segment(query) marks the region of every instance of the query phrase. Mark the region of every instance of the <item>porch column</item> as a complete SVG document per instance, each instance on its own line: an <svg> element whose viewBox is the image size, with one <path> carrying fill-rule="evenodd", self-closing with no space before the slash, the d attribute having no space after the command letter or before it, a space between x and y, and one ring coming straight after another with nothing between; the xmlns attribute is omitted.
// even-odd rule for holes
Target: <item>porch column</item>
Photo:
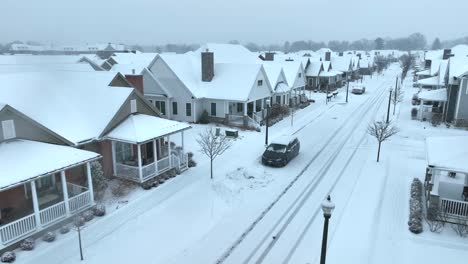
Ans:
<svg viewBox="0 0 468 264"><path fill-rule="evenodd" d="M137 144L138 164L138 169L140 181L141 182L143 181L142 168L142 161L141 152L141 148L140 144Z"/></svg>
<svg viewBox="0 0 468 264"><path fill-rule="evenodd" d="M63 194L65 205L66 215L68 216L70 215L69 200L68 188L67 187L65 171L61 171L60 174L62 186Z"/></svg>
<svg viewBox="0 0 468 264"><path fill-rule="evenodd" d="M253 103L253 113L256 113L256 101L258 100L254 100Z"/></svg>
<svg viewBox="0 0 468 264"><path fill-rule="evenodd" d="M244 116L247 116L247 102L245 102L244 105Z"/></svg>
<svg viewBox="0 0 468 264"><path fill-rule="evenodd" d="M115 145L115 141L111 141L112 158L113 171L113 175L115 176L117 175L116 170L116 160Z"/></svg>
<svg viewBox="0 0 468 264"><path fill-rule="evenodd" d="M86 165L87 176L88 184L88 189L90 193L90 201L93 206L94 202L94 196L92 180L92 176L90 162L87 162Z"/></svg>
<svg viewBox="0 0 468 264"><path fill-rule="evenodd" d="M153 150L154 160L155 172L158 173L158 158L159 154L157 150L156 143L156 139L153 139Z"/></svg>
<svg viewBox="0 0 468 264"><path fill-rule="evenodd" d="M193 105L193 110L192 114L193 118L193 122L196 123L196 103L193 99L192 101L191 108Z"/></svg>
<svg viewBox="0 0 468 264"><path fill-rule="evenodd" d="M169 164L169 168L172 168L172 163L171 148L170 135L166 136L168 137L168 150Z"/></svg>
<svg viewBox="0 0 468 264"><path fill-rule="evenodd" d="M35 215L36 228L40 229L41 225L39 206L37 194L35 180L31 181L31 188L33 204L34 215Z"/></svg>
<svg viewBox="0 0 468 264"><path fill-rule="evenodd" d="M181 141L182 153L184 153L184 130L182 130L181 133Z"/></svg>

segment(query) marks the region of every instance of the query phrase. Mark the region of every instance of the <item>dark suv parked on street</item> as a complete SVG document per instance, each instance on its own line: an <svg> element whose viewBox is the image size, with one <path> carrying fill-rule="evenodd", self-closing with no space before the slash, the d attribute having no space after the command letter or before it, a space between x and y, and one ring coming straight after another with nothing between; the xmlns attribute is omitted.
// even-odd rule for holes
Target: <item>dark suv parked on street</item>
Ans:
<svg viewBox="0 0 468 264"><path fill-rule="evenodd" d="M262 164L272 166L282 167L288 164L288 162L298 155L300 149L300 145L299 141L296 137L282 136L272 141L272 142L266 149L262 156Z"/></svg>

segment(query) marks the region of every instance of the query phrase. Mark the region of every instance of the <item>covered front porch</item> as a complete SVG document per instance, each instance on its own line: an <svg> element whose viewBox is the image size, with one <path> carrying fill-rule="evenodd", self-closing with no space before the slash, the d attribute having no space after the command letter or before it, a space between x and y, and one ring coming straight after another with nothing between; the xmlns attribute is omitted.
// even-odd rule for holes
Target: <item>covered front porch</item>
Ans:
<svg viewBox="0 0 468 264"><path fill-rule="evenodd" d="M434 206L440 209L441 215L444 220L451 222L468 221L468 164L465 159L468 153L468 137L464 136L456 136L454 137L430 137L426 138L427 158L428 165L426 171L425 183L426 201L428 206Z"/></svg>
<svg viewBox="0 0 468 264"><path fill-rule="evenodd" d="M188 159L187 154L184 149L184 130L189 129L190 126L184 123L141 114L130 115L130 116L108 134L105 138L111 140L112 146L113 173L115 177L122 178L139 183L143 183L156 177L172 169L176 169L179 172L188 169Z"/></svg>
<svg viewBox="0 0 468 264"><path fill-rule="evenodd" d="M228 108L226 112L228 113L227 118L227 123L231 125L235 125L240 126L247 124L254 125L254 123L259 124L263 121L266 116L267 112L267 100L272 98L269 97L245 102L237 102L231 101L226 103ZM286 94L283 100L285 100Z"/></svg>
<svg viewBox="0 0 468 264"><path fill-rule="evenodd" d="M447 90L444 88L435 90L427 91L423 91L418 94L418 98L421 102L419 106L418 119L423 121L428 120L432 120L434 116L438 115L441 121L442 117L444 113L445 105L447 101Z"/></svg>
<svg viewBox="0 0 468 264"><path fill-rule="evenodd" d="M4 160L10 165L3 164L6 168L8 176L1 180L0 191L0 238L1 242L0 249L7 246L91 207L94 203L92 180L90 162L100 157L98 154L73 148L23 140L4 143L0 147L0 158L12 148L22 147L25 152L32 151L38 156L34 157L21 157L31 162L28 166L21 164L23 168L17 167L15 172L9 175L8 171L14 171L15 160L10 157ZM29 172L41 172L32 177L22 174ZM41 165L44 156L48 157ZM11 145L5 148L6 143Z"/></svg>

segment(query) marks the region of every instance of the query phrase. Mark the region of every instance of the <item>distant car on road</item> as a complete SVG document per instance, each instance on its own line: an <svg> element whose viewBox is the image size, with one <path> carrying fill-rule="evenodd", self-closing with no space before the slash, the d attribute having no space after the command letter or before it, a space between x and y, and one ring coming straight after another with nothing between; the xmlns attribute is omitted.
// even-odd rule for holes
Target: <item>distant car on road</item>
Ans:
<svg viewBox="0 0 468 264"><path fill-rule="evenodd" d="M359 84L354 84L356 85L353 85L351 92L354 94L361 94L365 93L365 86L363 86Z"/></svg>
<svg viewBox="0 0 468 264"><path fill-rule="evenodd" d="M272 166L281 167L286 166L289 162L291 160L298 155L300 148L300 143L297 137L284 136L274 139L271 144L269 144L262 156L262 164Z"/></svg>

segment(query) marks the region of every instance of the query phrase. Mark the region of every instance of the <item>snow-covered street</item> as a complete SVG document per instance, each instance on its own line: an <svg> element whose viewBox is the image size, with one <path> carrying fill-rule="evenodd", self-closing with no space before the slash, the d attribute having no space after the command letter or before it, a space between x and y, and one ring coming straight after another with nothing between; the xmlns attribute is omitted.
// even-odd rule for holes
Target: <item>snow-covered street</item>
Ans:
<svg viewBox="0 0 468 264"><path fill-rule="evenodd" d="M349 94L349 103L345 103L346 88L341 88L337 97L326 105L324 93L311 94L317 102L295 113L293 126L289 117L271 127L269 132L271 138L286 134L292 134L298 137L301 143L300 155L284 168L272 168L261 166L260 157L264 149L264 132L240 131L240 137L226 153L214 162L214 181L209 180L209 161L199 151L195 139L205 126L196 124L186 135L186 148L194 152L198 165L159 187L148 191L136 190L122 207L91 223L82 231L85 263L318 263L322 239L323 219L320 203L328 193L337 206L330 220L329 241L327 263L439 263L443 259L452 263L462 263L460 259L468 257L468 248L456 235L434 239L437 235L427 231L420 235L414 235L407 230L409 191L411 180L415 177L423 178L425 166L424 137L429 134L463 134L467 131L432 127L429 123L410 120L410 103L413 92L409 78L404 83L405 101L398 106L394 119L401 132L382 145L381 162L376 162L377 141L366 133L368 123L386 116L388 93L401 69L395 63L383 75L365 76L366 93L362 95ZM80 263L76 234L72 232L59 238L53 245L38 244L38 250L31 252L18 252L18 263Z"/></svg>

